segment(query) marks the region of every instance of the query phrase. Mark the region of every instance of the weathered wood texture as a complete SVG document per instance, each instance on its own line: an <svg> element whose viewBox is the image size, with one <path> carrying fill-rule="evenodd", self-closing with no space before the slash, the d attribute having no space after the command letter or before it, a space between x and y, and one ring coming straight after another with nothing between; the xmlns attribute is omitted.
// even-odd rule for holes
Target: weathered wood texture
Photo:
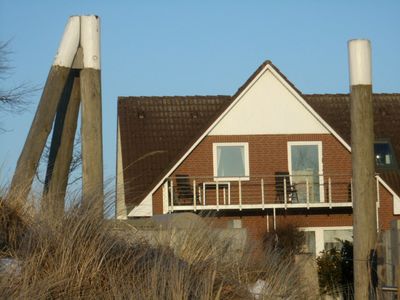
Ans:
<svg viewBox="0 0 400 300"><path fill-rule="evenodd" d="M64 200L68 182L69 174L73 153L75 136L79 112L80 102L80 85L79 70L72 70L70 78L66 86L65 91L59 105L54 126L45 182L44 191L44 199L45 206L43 209L50 210L58 217L62 216L64 209Z"/></svg>
<svg viewBox="0 0 400 300"><path fill-rule="evenodd" d="M17 193L19 197L26 197L30 190L39 162L43 150L52 127L59 101L60 100L70 73L70 68L56 66L52 66L50 70L37 110L30 129L22 151L18 160L16 170L12 180L9 197L14 197Z"/></svg>
<svg viewBox="0 0 400 300"><path fill-rule="evenodd" d="M82 104L81 119L82 159L83 197L83 204L93 207L99 210L99 215L103 216L103 164L102 141L102 125L101 80L100 70L87 68L82 70L80 74L81 81L81 100Z"/></svg>
<svg viewBox="0 0 400 300"><path fill-rule="evenodd" d="M376 203L376 183L374 178L375 172L375 168L373 144L374 140L373 121L372 85L356 85L351 87L351 141L352 155L353 189L354 202L353 211L354 255L354 269L355 299L369 299L369 293L374 293L371 289L371 272L369 264L369 260L370 252L375 249L377 240Z"/></svg>

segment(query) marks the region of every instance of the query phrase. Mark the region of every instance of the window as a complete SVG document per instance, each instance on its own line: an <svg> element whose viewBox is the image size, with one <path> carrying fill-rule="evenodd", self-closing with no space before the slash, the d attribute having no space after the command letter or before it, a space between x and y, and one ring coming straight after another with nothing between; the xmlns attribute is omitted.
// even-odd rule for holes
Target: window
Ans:
<svg viewBox="0 0 400 300"><path fill-rule="evenodd" d="M248 145L248 143L213 143L214 169L214 177L219 178L223 180L236 180L240 178L242 180L248 180L249 172Z"/></svg>
<svg viewBox="0 0 400 300"><path fill-rule="evenodd" d="M343 241L347 240L349 241L353 241L353 236L352 229L340 229L338 230L324 230L324 248L325 250L329 250L335 248L339 251L342 247L341 240Z"/></svg>
<svg viewBox="0 0 400 300"><path fill-rule="evenodd" d="M306 253L316 255L316 244L315 235L315 231L304 231L305 244L304 244L302 249L302 253Z"/></svg>
<svg viewBox="0 0 400 300"><path fill-rule="evenodd" d="M396 163L392 148L390 143L386 141L381 141L379 142L375 142L374 144L375 162L377 167L380 168L396 168Z"/></svg>
<svg viewBox="0 0 400 300"><path fill-rule="evenodd" d="M340 251L342 247L342 243L339 241L353 241L353 231L351 226L337 226L333 227L310 227L300 228L304 233L305 239L304 244L302 250L303 253L311 253L317 256L321 254L322 251L327 251L331 249L335 248Z"/></svg>

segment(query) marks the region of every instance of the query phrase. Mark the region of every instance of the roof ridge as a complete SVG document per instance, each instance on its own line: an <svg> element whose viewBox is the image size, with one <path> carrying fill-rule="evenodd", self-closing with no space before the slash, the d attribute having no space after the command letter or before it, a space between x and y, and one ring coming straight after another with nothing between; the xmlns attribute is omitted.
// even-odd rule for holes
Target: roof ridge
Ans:
<svg viewBox="0 0 400 300"><path fill-rule="evenodd" d="M133 99L172 99L181 98L179 99L188 98L217 98L215 97L222 98L222 97L231 98L231 96L229 95L171 95L173 96L168 95L166 96L118 96L118 99L124 100Z"/></svg>
<svg viewBox="0 0 400 300"><path fill-rule="evenodd" d="M350 93L316 93L308 94L304 93L303 96L310 97L316 96L314 97L321 96L340 97L346 96L350 96ZM376 96L400 96L400 93L374 93L371 95Z"/></svg>

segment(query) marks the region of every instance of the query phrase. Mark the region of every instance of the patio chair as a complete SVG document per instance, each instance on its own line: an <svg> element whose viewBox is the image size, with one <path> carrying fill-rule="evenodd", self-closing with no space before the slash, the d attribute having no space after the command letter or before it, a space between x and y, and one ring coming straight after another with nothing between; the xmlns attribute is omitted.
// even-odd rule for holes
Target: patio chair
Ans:
<svg viewBox="0 0 400 300"><path fill-rule="evenodd" d="M296 203L298 202L298 198L297 191L295 184L291 184L290 179L289 172L275 172L275 181L276 197L276 201L280 203L283 203L285 198L285 191L284 189L285 185L284 181L286 181L286 192L287 202Z"/></svg>
<svg viewBox="0 0 400 300"><path fill-rule="evenodd" d="M178 174L175 176L176 182L176 192L177 204L189 204L193 203L193 192L192 185L189 178L189 175L183 174Z"/></svg>

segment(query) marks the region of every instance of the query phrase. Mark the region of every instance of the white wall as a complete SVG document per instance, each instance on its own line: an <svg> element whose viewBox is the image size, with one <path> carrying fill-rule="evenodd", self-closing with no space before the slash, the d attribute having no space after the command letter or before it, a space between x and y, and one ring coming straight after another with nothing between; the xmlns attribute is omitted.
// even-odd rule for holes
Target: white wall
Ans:
<svg viewBox="0 0 400 300"><path fill-rule="evenodd" d="M258 134L285 134L330 133L297 97L287 86L287 83L278 75L270 69L267 69L247 91L231 110L225 115L211 131L209 135L235 135Z"/></svg>

